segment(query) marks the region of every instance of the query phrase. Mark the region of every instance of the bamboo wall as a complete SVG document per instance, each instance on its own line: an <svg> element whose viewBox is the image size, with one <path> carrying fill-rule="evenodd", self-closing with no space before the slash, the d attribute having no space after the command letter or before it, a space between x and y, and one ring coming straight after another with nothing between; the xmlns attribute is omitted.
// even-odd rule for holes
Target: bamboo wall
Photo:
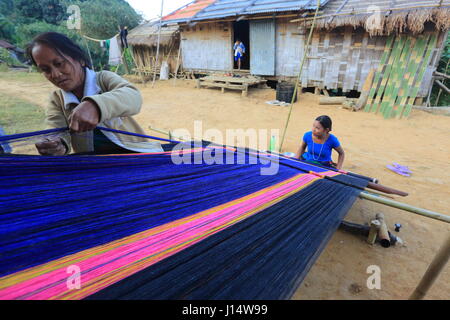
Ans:
<svg viewBox="0 0 450 320"><path fill-rule="evenodd" d="M304 71L301 78L303 87L315 87L331 89L341 88L345 92L352 90L360 91L367 76L371 68L377 68L386 43L386 36L369 37L369 34L361 29L354 29L351 27L344 27L327 31L316 31L313 35L309 52L310 59L305 64Z"/></svg>
<svg viewBox="0 0 450 320"><path fill-rule="evenodd" d="M183 63L183 68L187 69L220 71L221 70L231 70L233 66L232 57L232 26L228 21L223 23L206 23L198 24L192 27L184 26L181 33L181 40Z"/></svg>
<svg viewBox="0 0 450 320"><path fill-rule="evenodd" d="M148 73L153 73L155 65L156 60L157 46L139 45L132 45L132 52L134 59L136 63L137 71ZM163 61L168 61L170 73L175 73L177 65L179 46L180 48L179 39L175 38L171 42L160 46L159 58L156 67L157 65L158 74ZM181 64L181 56L180 58L180 66Z"/></svg>

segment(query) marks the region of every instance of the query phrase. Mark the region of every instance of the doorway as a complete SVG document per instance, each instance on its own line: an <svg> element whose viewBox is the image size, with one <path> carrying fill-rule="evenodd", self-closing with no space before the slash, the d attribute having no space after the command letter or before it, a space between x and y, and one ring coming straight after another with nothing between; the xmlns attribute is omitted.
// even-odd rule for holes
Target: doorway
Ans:
<svg viewBox="0 0 450 320"><path fill-rule="evenodd" d="M250 70L250 48L249 25L249 20L245 20L241 21L237 21L233 23L234 36L233 37L233 46L238 38L244 44L246 51L244 56L241 60L241 70ZM233 65L234 63L233 69L237 69L237 62L234 61L234 49L233 51Z"/></svg>

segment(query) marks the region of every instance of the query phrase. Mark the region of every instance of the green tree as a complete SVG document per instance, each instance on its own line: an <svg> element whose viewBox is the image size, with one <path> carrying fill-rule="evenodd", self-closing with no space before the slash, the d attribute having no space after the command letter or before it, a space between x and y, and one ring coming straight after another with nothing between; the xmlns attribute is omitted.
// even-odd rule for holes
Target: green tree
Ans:
<svg viewBox="0 0 450 320"><path fill-rule="evenodd" d="M66 19L67 16L66 11L66 7L58 0L40 0L42 11L44 21L51 24L57 24Z"/></svg>
<svg viewBox="0 0 450 320"><path fill-rule="evenodd" d="M450 95L444 91L437 85L433 85L432 91L431 93L430 102L432 106L450 106ZM450 33L446 39L446 43L444 48L438 65L437 70L438 71L445 74L450 74ZM450 87L450 80L445 79L441 81L441 82L448 87Z"/></svg>
<svg viewBox="0 0 450 320"><path fill-rule="evenodd" d="M70 1L64 0L65 5L74 4L79 6L81 11L82 33L91 37L101 39L106 39L110 38L119 32L119 25L128 26L129 29L133 28L139 24L142 20L141 16L135 12L133 8L124 0L101 0L79 1Z"/></svg>
<svg viewBox="0 0 450 320"><path fill-rule="evenodd" d="M15 27L13 23L7 18L1 14L0 15L0 39L4 39L8 41L13 41L14 43L15 31Z"/></svg>

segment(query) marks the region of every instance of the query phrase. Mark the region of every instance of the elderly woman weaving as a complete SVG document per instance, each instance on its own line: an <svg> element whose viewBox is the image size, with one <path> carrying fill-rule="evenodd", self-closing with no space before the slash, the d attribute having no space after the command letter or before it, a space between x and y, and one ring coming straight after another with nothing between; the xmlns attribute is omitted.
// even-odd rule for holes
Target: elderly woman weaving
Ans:
<svg viewBox="0 0 450 320"><path fill-rule="evenodd" d="M93 152L97 154L143 152L158 152L163 150L159 143L149 142L139 137L129 137L125 139L118 134L111 132L98 130L97 126L141 134L145 133L132 116L140 111L142 103L141 95L136 87L114 73L108 71L94 72L88 59L82 49L65 35L54 32L49 32L38 35L28 46L27 52L31 60L50 82L60 89L51 93L49 105L46 111L46 123L48 128L56 128L69 127L71 133L62 137L54 138L35 144L41 155L66 155L72 150L77 153L88 152Z"/></svg>

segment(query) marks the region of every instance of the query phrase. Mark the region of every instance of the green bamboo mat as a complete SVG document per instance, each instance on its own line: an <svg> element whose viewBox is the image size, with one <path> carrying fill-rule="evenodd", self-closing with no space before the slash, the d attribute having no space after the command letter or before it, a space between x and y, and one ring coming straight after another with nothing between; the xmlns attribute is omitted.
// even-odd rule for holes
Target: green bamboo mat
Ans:
<svg viewBox="0 0 450 320"><path fill-rule="evenodd" d="M437 37L436 35L421 35L417 37L413 37L406 35L388 36L382 57L376 72L366 105L364 109L366 112L381 113L386 119L395 117L397 118L408 117L423 80L433 49L435 48Z"/></svg>

